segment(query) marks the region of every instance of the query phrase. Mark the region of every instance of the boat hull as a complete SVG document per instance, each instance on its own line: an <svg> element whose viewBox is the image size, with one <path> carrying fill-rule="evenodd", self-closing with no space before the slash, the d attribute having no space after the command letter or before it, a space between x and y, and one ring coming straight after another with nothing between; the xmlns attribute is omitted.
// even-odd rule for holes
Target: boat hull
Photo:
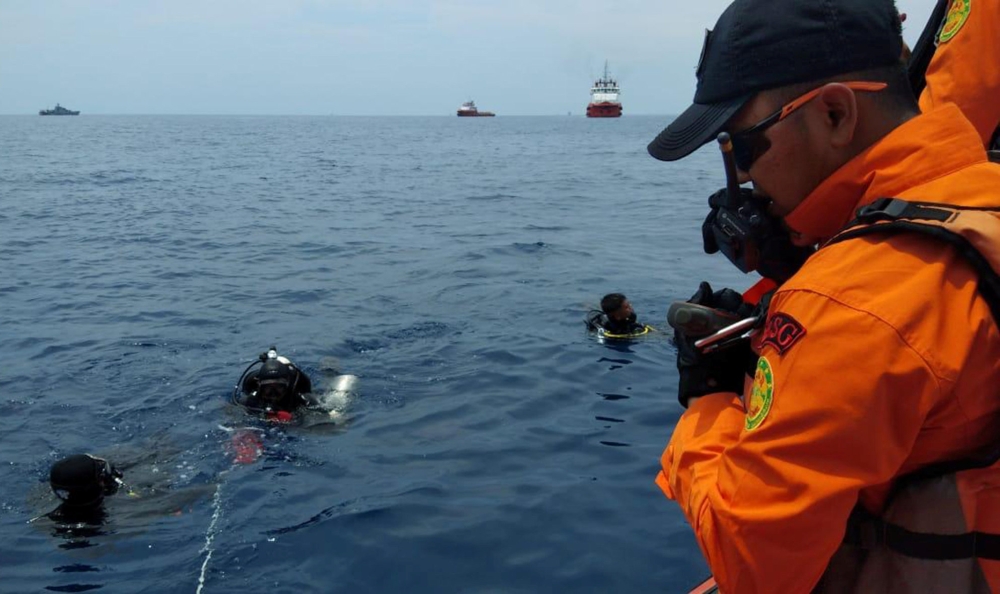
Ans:
<svg viewBox="0 0 1000 594"><path fill-rule="evenodd" d="M462 111L458 111L457 114L460 117L493 117L496 115L492 112L482 111L472 112Z"/></svg>
<svg viewBox="0 0 1000 594"><path fill-rule="evenodd" d="M587 117L600 118L612 118L621 117L622 113L622 107L620 103L603 102L601 103L591 103L587 106L586 113Z"/></svg>

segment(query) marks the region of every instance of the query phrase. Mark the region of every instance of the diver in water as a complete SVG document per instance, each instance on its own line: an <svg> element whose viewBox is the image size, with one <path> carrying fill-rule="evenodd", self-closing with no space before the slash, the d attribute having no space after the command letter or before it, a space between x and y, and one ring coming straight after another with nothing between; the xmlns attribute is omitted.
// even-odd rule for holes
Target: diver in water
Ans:
<svg viewBox="0 0 1000 594"><path fill-rule="evenodd" d="M27 521L38 529L70 542L58 546L68 549L87 548L92 539L102 539L111 542L143 530L157 518L174 517L190 512L199 501L210 500L217 487L216 481L195 477L201 473L192 472L191 481L177 471L194 470L181 456L181 450L161 439L151 439L138 446L118 445L105 457L89 454L78 454L62 457L48 468L48 485L38 481L28 492L28 504L36 515ZM53 494L58 503L53 509Z"/></svg>
<svg viewBox="0 0 1000 594"><path fill-rule="evenodd" d="M123 473L117 468L106 460L89 454L77 454L59 460L50 468L50 485L54 493L62 502L57 509L48 515L53 519L74 522L100 522L104 515L102 505L105 497L116 493L123 484Z"/></svg>
<svg viewBox="0 0 1000 594"><path fill-rule="evenodd" d="M233 401L248 409L264 413L275 420L291 420L292 414L302 407L312 403L307 397L312 391L312 385L308 376L286 357L279 355L273 345L267 352L261 354L244 372L234 390Z"/></svg>
<svg viewBox="0 0 1000 594"><path fill-rule="evenodd" d="M644 333L647 327L637 322L637 317L629 301L623 293L612 293L604 296L601 301L601 311L593 310L587 319L587 326L591 331L603 330L606 335L626 336Z"/></svg>
<svg viewBox="0 0 1000 594"><path fill-rule="evenodd" d="M291 422L297 413L307 410L315 410L323 413L331 419L340 418L348 393L352 392L357 380L356 376L338 373L329 387L314 395L311 379L289 359L277 353L276 347L272 346L267 352L263 353L247 367L234 389L233 402L255 412L263 413L268 420L283 422Z"/></svg>

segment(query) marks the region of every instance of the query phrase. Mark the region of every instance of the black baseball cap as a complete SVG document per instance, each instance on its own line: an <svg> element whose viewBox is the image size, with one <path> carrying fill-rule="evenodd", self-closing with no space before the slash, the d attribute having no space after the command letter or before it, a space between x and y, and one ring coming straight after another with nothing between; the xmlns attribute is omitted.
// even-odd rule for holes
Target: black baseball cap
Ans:
<svg viewBox="0 0 1000 594"><path fill-rule="evenodd" d="M902 49L901 20L893 0L736 0L721 15L713 30L707 31L696 74L698 80L693 105L681 114L648 145L648 151L655 158L666 161L681 159L715 137L731 117L757 93L766 90L899 63Z"/></svg>

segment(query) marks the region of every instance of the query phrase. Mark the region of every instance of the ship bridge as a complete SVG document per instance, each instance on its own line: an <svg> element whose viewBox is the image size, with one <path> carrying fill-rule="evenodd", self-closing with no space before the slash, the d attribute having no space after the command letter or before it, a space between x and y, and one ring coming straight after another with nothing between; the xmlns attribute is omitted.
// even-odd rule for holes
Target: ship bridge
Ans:
<svg viewBox="0 0 1000 594"><path fill-rule="evenodd" d="M619 88L616 81L610 80L598 80L591 89L591 100L594 103L609 102L617 102L619 95Z"/></svg>

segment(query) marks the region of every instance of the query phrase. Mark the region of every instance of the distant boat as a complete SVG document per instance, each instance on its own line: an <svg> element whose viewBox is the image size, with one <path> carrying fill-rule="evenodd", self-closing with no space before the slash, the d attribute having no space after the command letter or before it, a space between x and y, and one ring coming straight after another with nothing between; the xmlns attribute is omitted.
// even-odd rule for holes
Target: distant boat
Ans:
<svg viewBox="0 0 1000 594"><path fill-rule="evenodd" d="M80 115L80 111L76 111L67 109L63 107L57 103L54 109L43 109L39 111L39 115L45 116L52 115L63 116L61 115L72 116Z"/></svg>
<svg viewBox="0 0 1000 594"><path fill-rule="evenodd" d="M610 78L608 71L608 65L606 60L603 76L594 83L590 91L591 100L586 109L586 117L620 117L622 113L622 106L619 100L620 89L616 80Z"/></svg>
<svg viewBox="0 0 1000 594"><path fill-rule="evenodd" d="M491 117L495 116L495 113L487 111L479 111L472 100L470 100L462 104L460 108L456 111L459 117Z"/></svg>

